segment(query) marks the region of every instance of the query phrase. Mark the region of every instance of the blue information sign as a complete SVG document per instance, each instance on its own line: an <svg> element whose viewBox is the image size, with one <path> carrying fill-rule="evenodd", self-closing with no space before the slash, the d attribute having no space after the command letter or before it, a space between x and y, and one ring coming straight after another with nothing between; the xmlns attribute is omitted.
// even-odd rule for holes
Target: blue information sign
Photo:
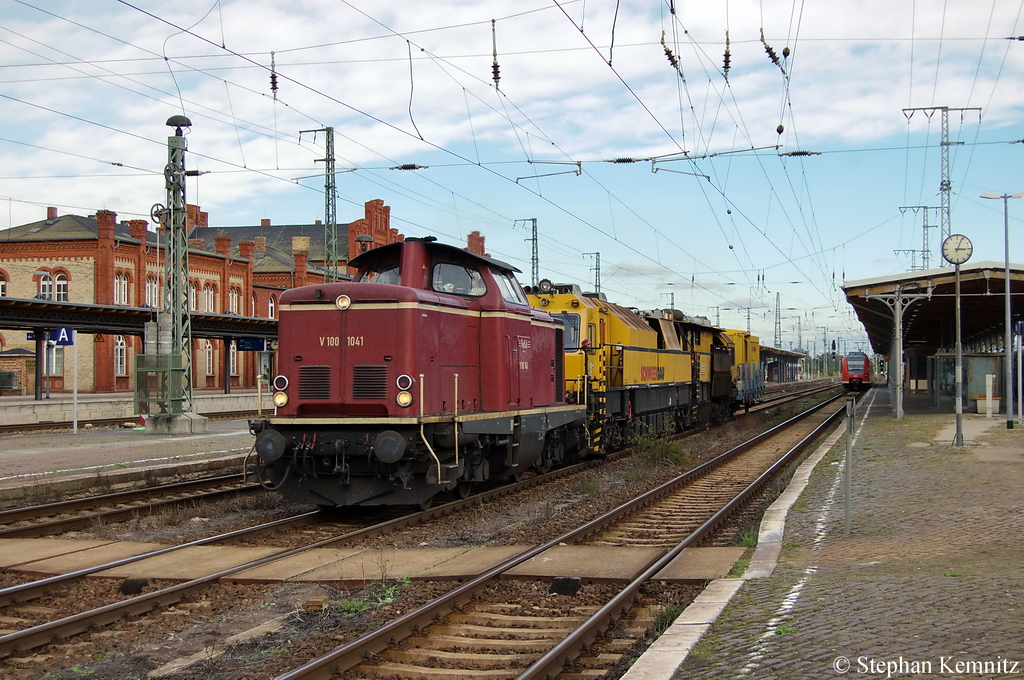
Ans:
<svg viewBox="0 0 1024 680"><path fill-rule="evenodd" d="M52 337L56 345L63 345L65 346L74 344L74 329L71 327L57 327Z"/></svg>
<svg viewBox="0 0 1024 680"><path fill-rule="evenodd" d="M237 350L242 351L266 351L266 342L264 338L250 337L237 338Z"/></svg>

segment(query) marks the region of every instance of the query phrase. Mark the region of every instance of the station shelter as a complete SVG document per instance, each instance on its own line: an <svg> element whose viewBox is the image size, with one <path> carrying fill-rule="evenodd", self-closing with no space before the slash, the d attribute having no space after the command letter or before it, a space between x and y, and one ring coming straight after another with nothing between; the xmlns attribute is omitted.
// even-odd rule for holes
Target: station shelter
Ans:
<svg viewBox="0 0 1024 680"><path fill-rule="evenodd" d="M865 328L874 352L885 356L889 389L904 395L925 395L939 408L955 409L956 293L955 267L947 266L889 276L847 282L842 288ZM985 261L960 266L960 298L963 407L965 412L986 411L989 388L993 397L993 412L1005 411L1007 403L1014 404L1012 386L1005 385L1005 334L1006 268L1004 263ZM1019 383L1020 341L1019 324L1024 318L1024 265L1010 264L1011 329L1016 340L1011 343L1012 381Z"/></svg>
<svg viewBox="0 0 1024 680"><path fill-rule="evenodd" d="M803 378L802 374L803 362L807 356L803 354L762 345L760 351L761 359L765 369L766 381L771 382L785 383L798 381Z"/></svg>

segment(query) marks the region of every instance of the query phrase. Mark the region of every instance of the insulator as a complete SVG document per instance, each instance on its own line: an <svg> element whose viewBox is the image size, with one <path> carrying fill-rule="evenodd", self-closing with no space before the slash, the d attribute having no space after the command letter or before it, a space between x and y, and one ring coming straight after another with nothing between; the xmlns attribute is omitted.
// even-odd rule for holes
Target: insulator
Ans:
<svg viewBox="0 0 1024 680"><path fill-rule="evenodd" d="M495 85L496 89L500 80L500 67L497 61L492 62L492 75Z"/></svg>
<svg viewBox="0 0 1024 680"><path fill-rule="evenodd" d="M789 47L784 47L783 50L783 57L787 59L789 55L790 57L791 52Z"/></svg>
<svg viewBox="0 0 1024 680"><path fill-rule="evenodd" d="M777 132L780 136L784 131L784 126L781 124L780 123L777 127Z"/></svg>
<svg viewBox="0 0 1024 680"><path fill-rule="evenodd" d="M638 159L632 158L617 158L612 160L608 162L615 163L621 163L619 164L628 163L634 163L638 162Z"/></svg>
<svg viewBox="0 0 1024 680"><path fill-rule="evenodd" d="M731 67L731 52L730 48L731 44L729 33L727 29L725 37L725 49L723 57L723 71L725 79L728 80L728 74Z"/></svg>
<svg viewBox="0 0 1024 680"><path fill-rule="evenodd" d="M679 68L678 61L675 56L669 48L666 45L664 48L666 56L669 62L673 67L677 69Z"/></svg>
<svg viewBox="0 0 1024 680"><path fill-rule="evenodd" d="M270 87L272 91L276 93L278 90L277 78L277 74L272 72L270 75Z"/></svg>

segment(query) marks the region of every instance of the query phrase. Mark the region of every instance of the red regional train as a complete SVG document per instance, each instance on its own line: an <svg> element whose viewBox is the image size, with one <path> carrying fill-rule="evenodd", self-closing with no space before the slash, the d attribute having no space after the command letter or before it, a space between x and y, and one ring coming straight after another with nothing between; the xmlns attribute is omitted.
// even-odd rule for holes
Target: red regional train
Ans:
<svg viewBox="0 0 1024 680"><path fill-rule="evenodd" d="M531 307L515 277L516 267L426 238L410 238L365 252L349 262L357 271L351 282L324 283L289 290L281 295L279 334L279 373L273 380L275 416L252 422L260 483L295 501L323 506L372 505L429 505L433 496L444 490L468 495L471 483L518 475L531 467L544 471L587 453L586 406L565 402L563 325L545 312Z"/></svg>
<svg viewBox="0 0 1024 680"><path fill-rule="evenodd" d="M841 364L841 378L843 386L848 390L857 390L866 389L871 386L870 361L867 355L861 352L852 352L843 357Z"/></svg>

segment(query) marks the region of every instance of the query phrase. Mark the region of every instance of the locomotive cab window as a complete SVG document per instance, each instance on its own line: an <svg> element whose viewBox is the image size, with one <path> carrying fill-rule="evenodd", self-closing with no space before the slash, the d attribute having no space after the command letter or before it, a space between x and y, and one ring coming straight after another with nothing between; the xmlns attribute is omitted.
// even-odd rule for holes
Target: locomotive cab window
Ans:
<svg viewBox="0 0 1024 680"><path fill-rule="evenodd" d="M432 285L433 291L477 297L483 296L487 290L480 272L474 268L460 265L445 263L439 263L433 268Z"/></svg>
<svg viewBox="0 0 1024 680"><path fill-rule="evenodd" d="M362 282L396 285L400 285L400 280L399 265L396 264L392 265L379 265L364 272L358 280Z"/></svg>
<svg viewBox="0 0 1024 680"><path fill-rule="evenodd" d="M529 304L518 282L510 273L491 268L491 273L497 283L502 295L503 299L507 302L525 305Z"/></svg>
<svg viewBox="0 0 1024 680"><path fill-rule="evenodd" d="M574 351L579 349L580 345L580 318L578 314L562 313L552 315L557 319L561 320L564 326L564 351Z"/></svg>

